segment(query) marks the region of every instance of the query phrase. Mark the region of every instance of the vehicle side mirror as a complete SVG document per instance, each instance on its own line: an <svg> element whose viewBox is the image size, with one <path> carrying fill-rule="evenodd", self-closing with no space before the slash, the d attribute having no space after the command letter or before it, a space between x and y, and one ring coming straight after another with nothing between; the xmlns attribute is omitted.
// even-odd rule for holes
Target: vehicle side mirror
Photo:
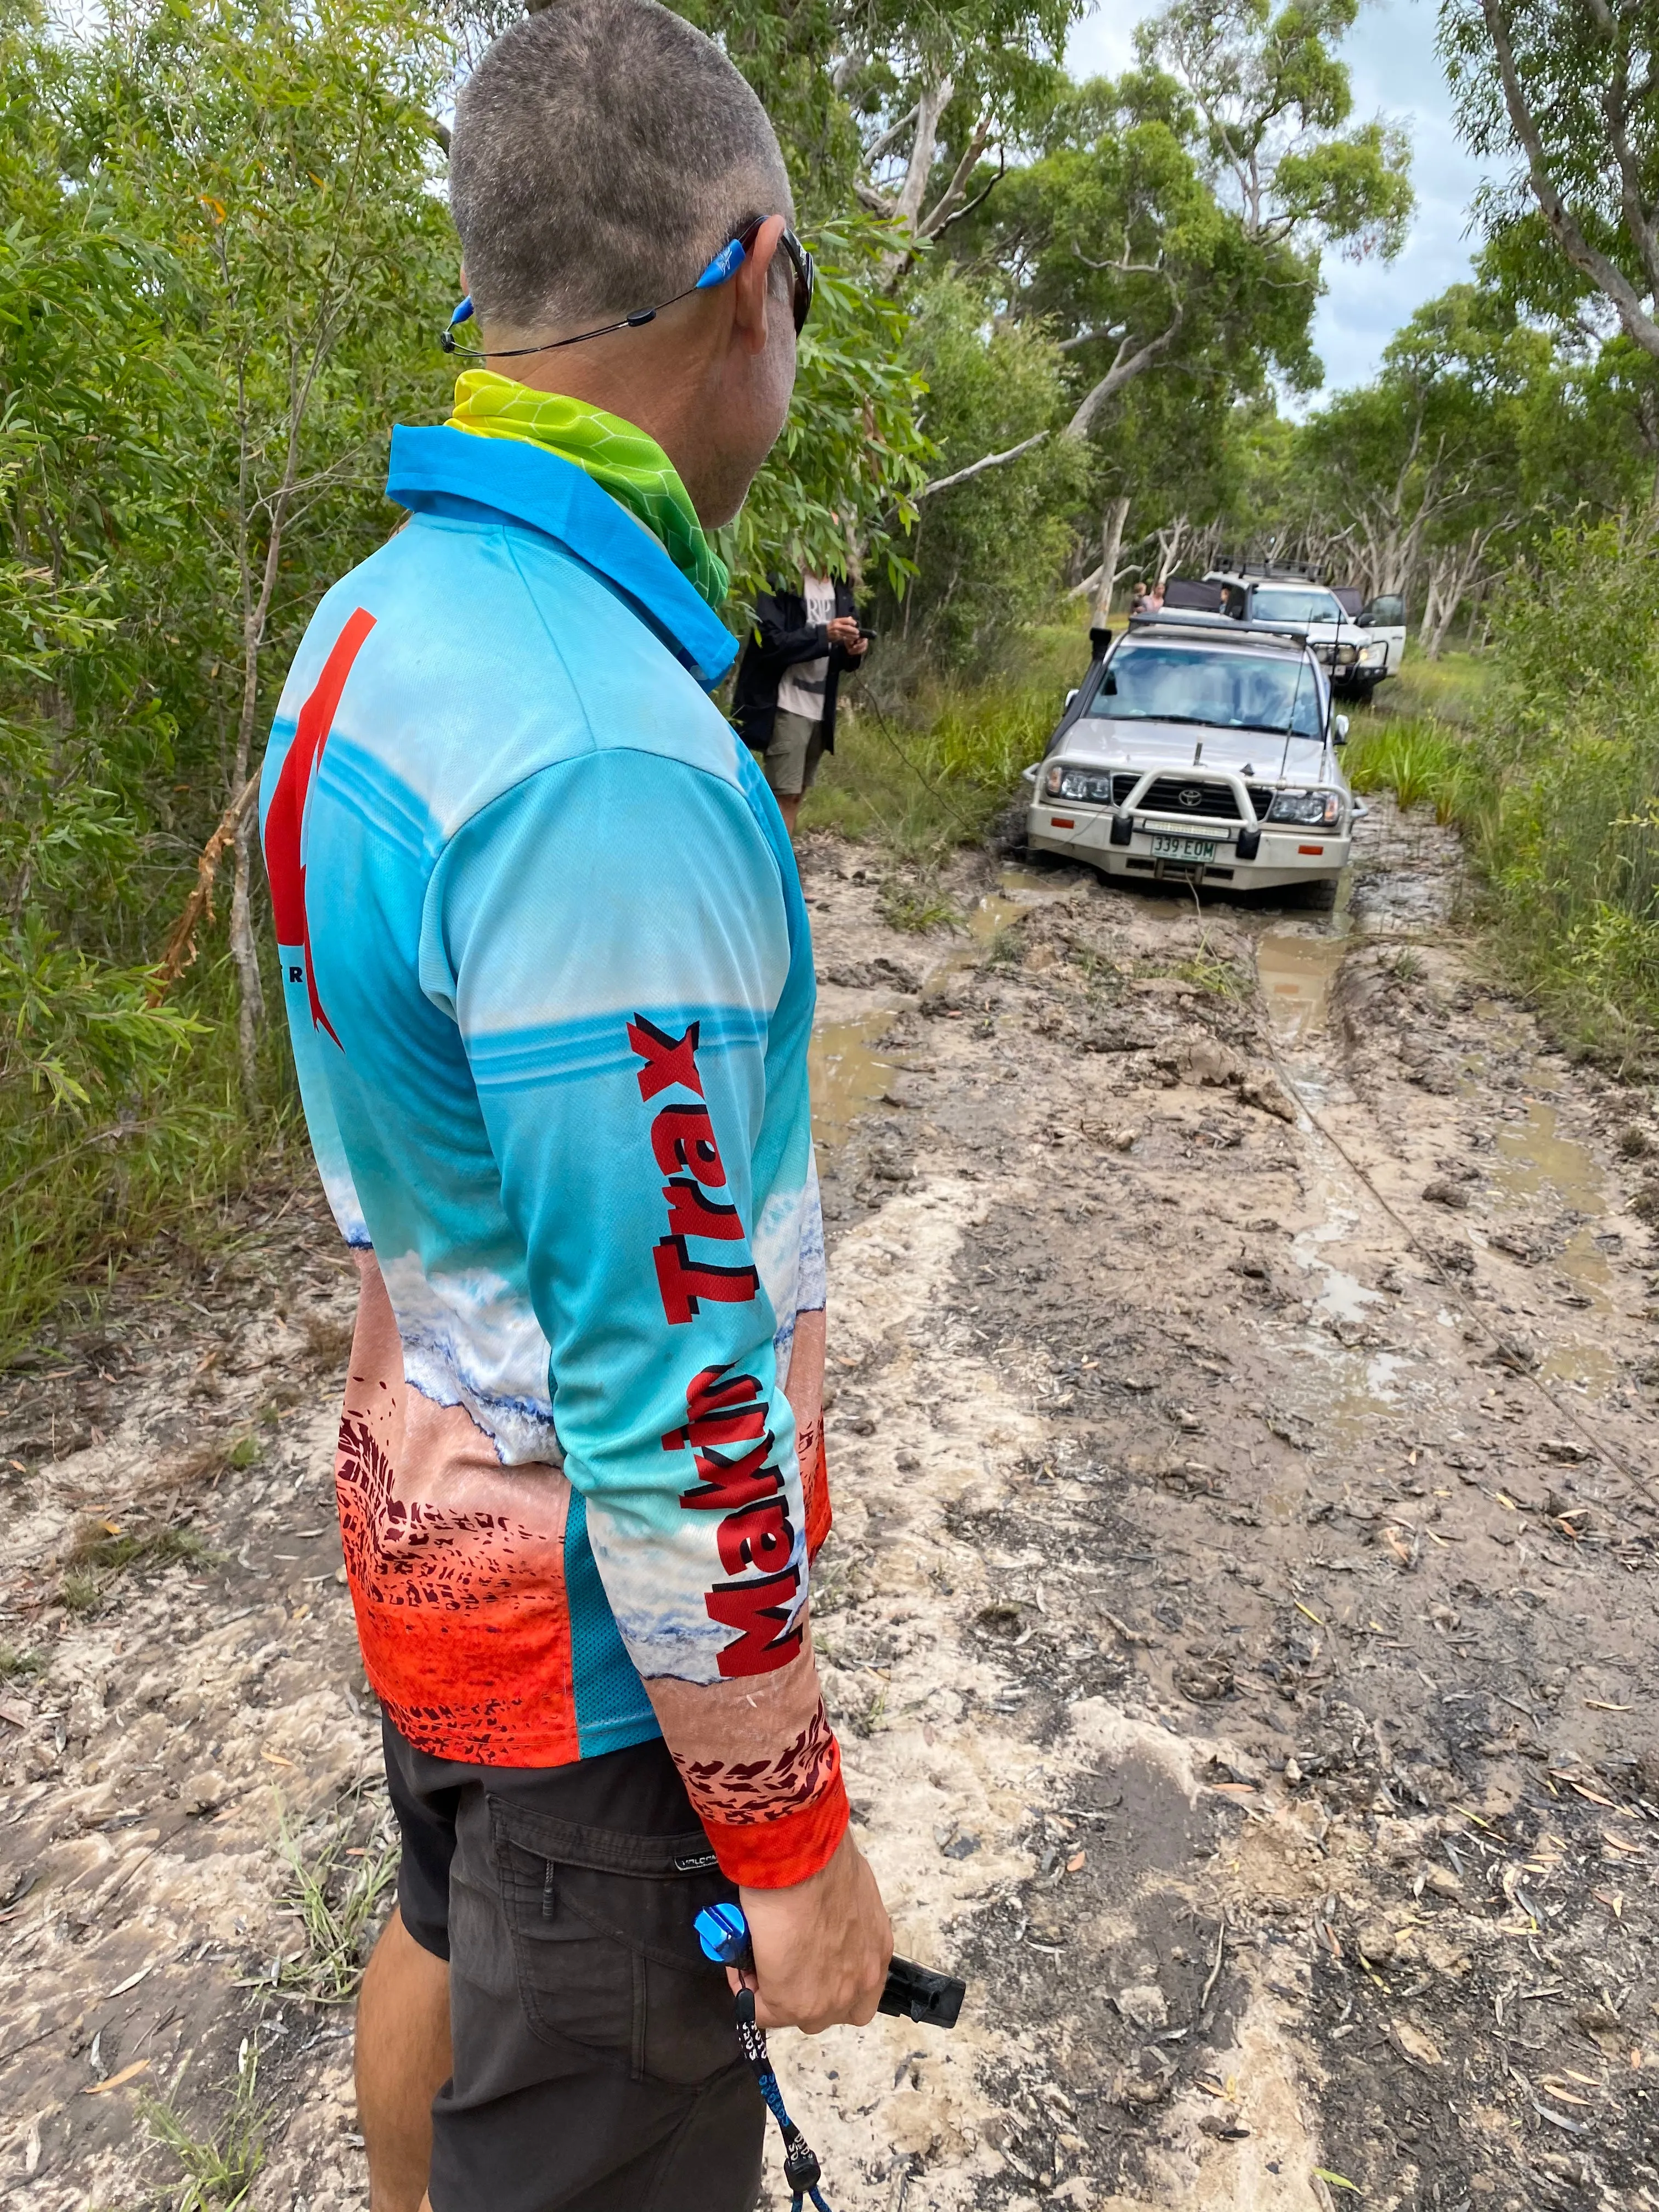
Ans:
<svg viewBox="0 0 1659 2212"><path fill-rule="evenodd" d="M1069 711L1079 695L1078 689L1074 687L1066 692L1064 705L1064 711Z"/></svg>
<svg viewBox="0 0 1659 2212"><path fill-rule="evenodd" d="M1336 744L1342 745L1348 742L1350 726L1350 718L1345 714L1339 714L1334 719L1334 738Z"/></svg>
<svg viewBox="0 0 1659 2212"><path fill-rule="evenodd" d="M1373 626L1373 617L1371 609L1368 606L1363 609L1352 617L1355 626L1368 628Z"/></svg>

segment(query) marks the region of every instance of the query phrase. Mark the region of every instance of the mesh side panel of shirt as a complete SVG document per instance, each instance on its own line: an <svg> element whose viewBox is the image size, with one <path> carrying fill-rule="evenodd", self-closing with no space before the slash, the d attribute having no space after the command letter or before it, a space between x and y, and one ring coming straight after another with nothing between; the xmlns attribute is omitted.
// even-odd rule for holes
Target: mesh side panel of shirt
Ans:
<svg viewBox="0 0 1659 2212"><path fill-rule="evenodd" d="M564 1561L572 1647L572 1666L581 1756L586 1757L650 1740L661 1731L639 1674L623 1643L601 1581L587 1535L586 1501L580 1492L572 1491L566 1522Z"/></svg>

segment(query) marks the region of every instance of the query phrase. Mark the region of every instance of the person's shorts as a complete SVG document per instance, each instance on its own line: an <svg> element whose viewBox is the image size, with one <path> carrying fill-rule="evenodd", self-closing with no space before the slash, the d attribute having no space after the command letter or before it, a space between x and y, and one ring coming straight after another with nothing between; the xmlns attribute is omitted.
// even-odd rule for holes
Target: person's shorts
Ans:
<svg viewBox="0 0 1659 2212"><path fill-rule="evenodd" d="M765 779L774 793L781 798L798 798L811 787L823 751L823 723L781 708L775 710L772 732L761 757Z"/></svg>
<svg viewBox="0 0 1659 2212"><path fill-rule="evenodd" d="M692 1925L702 1907L736 1893L720 1869L661 1740L549 1770L483 1768L422 1753L382 1721L390 1796L404 1844L397 1893L404 1924L416 1942L448 1962L453 2075L435 2097L429 2195L433 2212L750 2212L759 2191L766 2110L735 2039L732 1996L723 1972L703 1959Z"/></svg>

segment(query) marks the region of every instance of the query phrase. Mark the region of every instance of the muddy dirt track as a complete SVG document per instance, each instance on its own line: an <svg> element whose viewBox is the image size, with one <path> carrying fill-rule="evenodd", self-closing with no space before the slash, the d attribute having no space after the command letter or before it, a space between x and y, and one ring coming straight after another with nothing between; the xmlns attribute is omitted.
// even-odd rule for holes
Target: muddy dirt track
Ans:
<svg viewBox="0 0 1659 2212"><path fill-rule="evenodd" d="M950 2038L895 2022L775 2045L837 2212L1037 2207L1659 2207L1659 1742L1655 1720L1654 1253L1659 1148L1644 1096L1565 1065L1519 1007L1488 993L1456 920L1456 854L1442 834L1373 805L1349 902L1330 917L1109 891L1085 873L973 855L951 882L969 926L918 939L883 925L877 858L827 840L803 854L822 980L817 1101L831 1245L830 1447L838 1521L814 1599L818 1644L860 1824L907 1951L971 1977L963 2026ZM282 2212L366 2203L349 2087L349 2008L324 2003L280 1843L368 1889L385 1857L385 1801L332 1522L331 1438L354 1281L297 1161L295 1179L204 1261L177 1252L130 1276L98 1323L8 1376L0 1405L8 1677L0 1685L0 2202L34 2210L167 2202L179 2167L150 2138L142 2100L165 2097L200 2136L223 2130L244 2044L271 2116L252 2204Z"/></svg>

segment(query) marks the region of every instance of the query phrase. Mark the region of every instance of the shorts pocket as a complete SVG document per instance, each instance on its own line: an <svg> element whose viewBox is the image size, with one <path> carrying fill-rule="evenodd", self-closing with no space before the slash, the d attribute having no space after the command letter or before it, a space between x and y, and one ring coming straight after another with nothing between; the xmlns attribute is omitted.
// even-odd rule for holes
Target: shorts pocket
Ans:
<svg viewBox="0 0 1659 2212"><path fill-rule="evenodd" d="M578 1826L488 1799L495 1867L524 2013L538 2039L603 2057L639 2079L687 2087L700 2084L738 2060L730 1994L723 1972L703 1959L692 1924L699 1910L734 1895L701 1832L655 1838Z"/></svg>

